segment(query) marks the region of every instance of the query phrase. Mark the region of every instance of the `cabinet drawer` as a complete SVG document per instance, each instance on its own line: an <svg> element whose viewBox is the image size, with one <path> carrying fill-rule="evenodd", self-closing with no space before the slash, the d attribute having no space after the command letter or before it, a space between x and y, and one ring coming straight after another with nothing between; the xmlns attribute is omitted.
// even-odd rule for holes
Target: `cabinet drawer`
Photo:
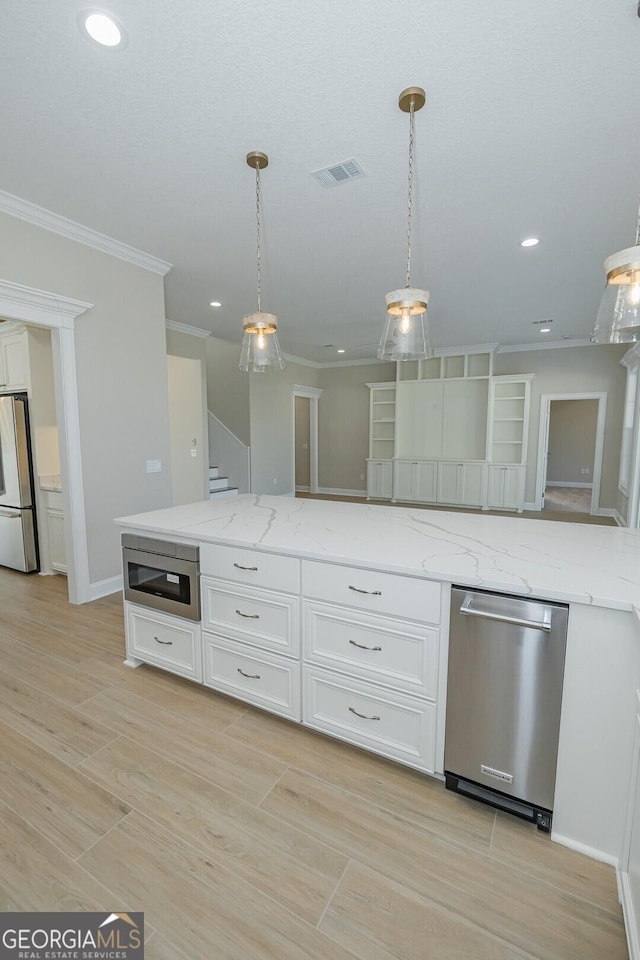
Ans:
<svg viewBox="0 0 640 960"><path fill-rule="evenodd" d="M259 587L297 594L300 590L300 561L296 558L216 544L202 544L200 548L200 566L201 574Z"/></svg>
<svg viewBox="0 0 640 960"><path fill-rule="evenodd" d="M434 773L436 705L374 687L369 684L337 677L319 669L306 667L304 677L304 724L429 773Z"/></svg>
<svg viewBox="0 0 640 960"><path fill-rule="evenodd" d="M191 623L131 604L126 604L126 625L127 653L132 657L149 663L185 677L202 681L201 633L199 624Z"/></svg>
<svg viewBox="0 0 640 960"><path fill-rule="evenodd" d="M353 606L373 612L393 615L438 624L440 620L440 601L441 585L437 582L398 575L319 562L304 560L302 564L302 574L303 592L306 597L316 598L333 603Z"/></svg>
<svg viewBox="0 0 640 960"><path fill-rule="evenodd" d="M300 662L285 659L244 645L217 635L204 633L204 683L213 688L272 712L296 720L300 721Z"/></svg>
<svg viewBox="0 0 640 960"><path fill-rule="evenodd" d="M299 599L289 595L247 587L233 585L203 577L202 582L203 629L261 646L282 654L299 657Z"/></svg>
<svg viewBox="0 0 640 960"><path fill-rule="evenodd" d="M424 697L435 699L437 684L438 630L414 623L376 616L315 601L305 600L303 604L305 659L324 666Z"/></svg>

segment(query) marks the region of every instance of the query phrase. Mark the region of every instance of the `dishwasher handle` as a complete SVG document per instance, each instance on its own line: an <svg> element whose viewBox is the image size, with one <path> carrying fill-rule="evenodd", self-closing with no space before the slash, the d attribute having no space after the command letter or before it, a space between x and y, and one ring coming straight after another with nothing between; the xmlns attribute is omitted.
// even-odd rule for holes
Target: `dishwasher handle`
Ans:
<svg viewBox="0 0 640 960"><path fill-rule="evenodd" d="M460 608L461 615L473 616L503 622L510 623L519 626L537 629L547 632L551 632L551 608L545 608L543 619L540 621L514 617L479 609L472 608L471 605L473 598L471 595L467 595Z"/></svg>

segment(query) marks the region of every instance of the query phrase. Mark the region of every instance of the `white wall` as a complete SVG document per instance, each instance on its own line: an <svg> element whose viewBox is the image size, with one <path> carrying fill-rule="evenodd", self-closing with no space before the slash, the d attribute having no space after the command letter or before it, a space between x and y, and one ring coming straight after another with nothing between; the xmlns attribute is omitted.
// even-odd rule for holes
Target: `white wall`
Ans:
<svg viewBox="0 0 640 960"><path fill-rule="evenodd" d="M268 373L255 375L242 372L238 370L241 334L240 328L238 343L232 343L211 337L206 340L207 392L208 408L246 447L251 445L251 423L250 380L251 376L270 376Z"/></svg>
<svg viewBox="0 0 640 960"><path fill-rule="evenodd" d="M202 434L199 443L199 448L197 460L202 476L202 493L197 499L208 495L208 469L210 465L207 423L207 364L206 337L199 336L167 328L166 333L167 353L168 357L187 358L198 362L198 380L200 392L200 414ZM175 488L173 494L175 499Z"/></svg>
<svg viewBox="0 0 640 960"><path fill-rule="evenodd" d="M90 582L95 584L120 574L119 532L113 524L113 517L165 507L171 503L170 459L163 276L2 213L0 217L0 277L4 280L93 303L94 307L75 321L75 338L81 446ZM161 473L146 474L146 460L160 459L164 468Z"/></svg>

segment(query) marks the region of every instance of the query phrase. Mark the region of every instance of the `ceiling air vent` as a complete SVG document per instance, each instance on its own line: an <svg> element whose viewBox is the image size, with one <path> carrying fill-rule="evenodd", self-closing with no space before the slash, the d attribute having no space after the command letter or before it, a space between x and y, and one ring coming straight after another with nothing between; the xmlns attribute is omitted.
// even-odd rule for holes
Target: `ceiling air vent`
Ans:
<svg viewBox="0 0 640 960"><path fill-rule="evenodd" d="M317 179L326 187L330 187L343 182L364 176L364 172L358 162L353 157L340 163L321 169L311 172L311 175Z"/></svg>

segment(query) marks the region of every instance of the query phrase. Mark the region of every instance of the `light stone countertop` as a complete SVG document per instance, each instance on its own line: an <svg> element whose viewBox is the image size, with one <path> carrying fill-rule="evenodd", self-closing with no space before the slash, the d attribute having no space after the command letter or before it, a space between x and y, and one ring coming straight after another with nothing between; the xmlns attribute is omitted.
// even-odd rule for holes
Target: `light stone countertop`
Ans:
<svg viewBox="0 0 640 960"><path fill-rule="evenodd" d="M206 501L116 519L116 525L144 534L166 536L186 541L220 543L349 564L506 592L632 611L640 606L640 531L614 527L527 519L511 516L488 516L468 513L271 496L246 495L222 500Z"/></svg>

